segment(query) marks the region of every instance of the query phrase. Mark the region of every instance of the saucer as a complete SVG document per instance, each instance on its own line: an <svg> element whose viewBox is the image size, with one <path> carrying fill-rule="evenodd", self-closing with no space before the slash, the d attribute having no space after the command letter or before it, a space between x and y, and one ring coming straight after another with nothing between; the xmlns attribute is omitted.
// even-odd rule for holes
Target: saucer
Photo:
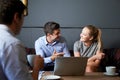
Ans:
<svg viewBox="0 0 120 80"><path fill-rule="evenodd" d="M113 74L109 74L106 72L102 73L107 76L117 76L119 74L117 73Z"/></svg>
<svg viewBox="0 0 120 80"><path fill-rule="evenodd" d="M61 77L56 75L48 75L43 77L45 78L43 79L48 80L60 80Z"/></svg>

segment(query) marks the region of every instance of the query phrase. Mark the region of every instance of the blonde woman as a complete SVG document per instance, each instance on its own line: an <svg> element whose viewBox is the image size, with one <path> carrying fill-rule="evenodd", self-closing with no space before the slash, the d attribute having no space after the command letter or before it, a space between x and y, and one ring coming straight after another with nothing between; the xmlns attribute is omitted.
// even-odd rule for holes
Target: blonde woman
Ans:
<svg viewBox="0 0 120 80"><path fill-rule="evenodd" d="M86 72L93 72L97 71L97 69L99 66L101 60L104 56L104 53L102 51L102 47L101 34L101 30L92 25L89 25L85 26L82 30L82 31L80 35L80 40L76 41L74 44L74 56L77 57L88 57L87 67L86 68Z"/></svg>

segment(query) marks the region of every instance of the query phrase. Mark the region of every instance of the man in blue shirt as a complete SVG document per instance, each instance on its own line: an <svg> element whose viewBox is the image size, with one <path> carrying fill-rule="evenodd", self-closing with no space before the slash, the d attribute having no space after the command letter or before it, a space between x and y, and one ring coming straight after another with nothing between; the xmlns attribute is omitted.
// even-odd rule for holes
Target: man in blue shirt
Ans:
<svg viewBox="0 0 120 80"><path fill-rule="evenodd" d="M47 22L44 26L44 31L46 35L39 38L35 41L35 47L36 53L37 55L41 55L44 59L44 63L45 65L44 69L47 70L53 70L54 66L54 62L55 58L60 57L58 56L70 57L70 54L65 42L64 38L62 36L61 38L60 29L60 25L58 23L54 22Z"/></svg>

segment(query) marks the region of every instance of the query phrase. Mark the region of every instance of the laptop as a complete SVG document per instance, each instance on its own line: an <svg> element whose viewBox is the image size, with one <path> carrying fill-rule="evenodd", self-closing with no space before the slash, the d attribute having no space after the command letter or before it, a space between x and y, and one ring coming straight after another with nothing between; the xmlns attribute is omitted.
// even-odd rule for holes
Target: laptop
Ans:
<svg viewBox="0 0 120 80"><path fill-rule="evenodd" d="M87 63L88 57L59 57L55 59L54 74L54 75L67 76L83 76L85 73Z"/></svg>

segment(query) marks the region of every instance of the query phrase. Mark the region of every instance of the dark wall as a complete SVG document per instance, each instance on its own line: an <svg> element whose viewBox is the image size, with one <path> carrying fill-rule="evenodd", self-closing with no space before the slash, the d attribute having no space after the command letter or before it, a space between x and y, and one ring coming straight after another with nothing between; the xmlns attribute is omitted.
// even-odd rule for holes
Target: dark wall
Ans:
<svg viewBox="0 0 120 80"><path fill-rule="evenodd" d="M28 0L28 15L25 19L25 23L23 25L22 31L20 35L18 35L18 39L19 37L25 44L25 46L32 47L34 47L34 41L39 37L44 35L44 33L42 29L42 26L48 21L55 21L59 23L60 23L61 27L62 34L66 39L68 43L69 48L72 49L74 42L79 39L79 35L83 26L90 24L94 25L102 29L103 34L102 35L104 46L105 47L120 47L120 35L119 37L120 31L120 0L34 0Z"/></svg>

